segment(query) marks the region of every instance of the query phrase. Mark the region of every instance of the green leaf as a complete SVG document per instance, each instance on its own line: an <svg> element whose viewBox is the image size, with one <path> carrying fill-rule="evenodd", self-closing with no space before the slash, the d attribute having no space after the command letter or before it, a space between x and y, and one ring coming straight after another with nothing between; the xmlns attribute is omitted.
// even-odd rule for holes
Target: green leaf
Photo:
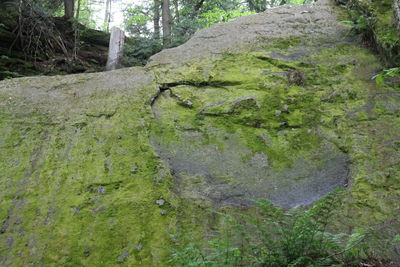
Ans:
<svg viewBox="0 0 400 267"><path fill-rule="evenodd" d="M341 21L342 24L350 26L354 26L356 24L352 21L346 20L348 21Z"/></svg>
<svg viewBox="0 0 400 267"><path fill-rule="evenodd" d="M399 74L400 74L400 67L395 67L390 69L384 70L380 73L372 77L372 79L374 79L378 85L380 85L384 84L384 81L386 77L393 77Z"/></svg>

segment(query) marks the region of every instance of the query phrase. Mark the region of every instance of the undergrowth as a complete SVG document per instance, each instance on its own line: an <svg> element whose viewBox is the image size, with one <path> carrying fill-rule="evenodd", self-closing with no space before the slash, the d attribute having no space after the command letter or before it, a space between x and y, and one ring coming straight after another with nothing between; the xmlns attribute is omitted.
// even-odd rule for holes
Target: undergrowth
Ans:
<svg viewBox="0 0 400 267"><path fill-rule="evenodd" d="M333 207L340 205L339 200L343 190L338 190L316 203L311 209L296 208L286 211L276 206L268 200L264 199L254 200L256 211L251 215L230 215L218 213L223 220L223 227L212 239L204 243L196 243L190 242L178 249L174 249L169 263L175 266L264 266L272 267L287 266L359 266L363 264L374 264L361 266L394 266L391 261L384 259L393 255L391 249L400 244L400 236L392 233L383 242L380 237L388 229L393 226L393 222L387 222L370 230L356 229L350 234L344 233L330 233L327 228L328 222L333 214ZM382 254L378 255L373 251L377 247L388 252L388 255Z"/></svg>

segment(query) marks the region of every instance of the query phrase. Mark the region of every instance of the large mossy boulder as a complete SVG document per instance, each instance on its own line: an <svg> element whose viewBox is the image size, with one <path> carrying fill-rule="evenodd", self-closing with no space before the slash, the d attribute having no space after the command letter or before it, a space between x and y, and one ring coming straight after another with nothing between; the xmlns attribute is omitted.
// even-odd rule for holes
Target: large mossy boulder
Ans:
<svg viewBox="0 0 400 267"><path fill-rule="evenodd" d="M166 50L154 56L145 68L132 68L103 73L16 79L0 82L0 266L167 266L169 248L187 239L203 239L208 230L218 228L218 222L212 210L242 210L249 206L251 198L268 198L284 208L309 205L340 186L346 188L331 224L331 228L349 232L352 228L374 225L398 218L400 191L400 92L397 86L378 85L370 78L383 68L378 58L360 45L350 33L350 28L341 22L346 19L344 13L330 1L322 0L316 3L300 6L284 6L200 31L189 41L180 47Z"/></svg>

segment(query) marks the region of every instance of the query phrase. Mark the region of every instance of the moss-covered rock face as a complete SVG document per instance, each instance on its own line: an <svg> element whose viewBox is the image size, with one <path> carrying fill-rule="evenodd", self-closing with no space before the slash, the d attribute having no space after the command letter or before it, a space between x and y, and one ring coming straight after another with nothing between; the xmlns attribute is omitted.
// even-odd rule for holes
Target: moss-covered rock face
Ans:
<svg viewBox="0 0 400 267"><path fill-rule="evenodd" d="M333 189L347 183L349 168L348 156L336 144L336 140L327 134L327 129L335 129L339 119L337 112L343 109L342 105L357 101L357 92L343 92L344 101L335 104L334 111L326 110L328 80L324 77L334 68L338 71L329 75L336 84L336 88L355 88L358 80L351 78L354 66L347 67L346 63L355 53L354 47L347 45L323 51L318 51L315 55L305 54L295 60L284 60L272 52L274 48L272 42L270 47L264 47L262 51L244 53L233 55L225 55L209 69L211 78L197 85L183 85L175 86L164 92L155 102L153 108L157 121L154 127L152 140L156 150L174 172L180 182L179 189L185 197L190 197L210 199L217 205L234 204L246 204L249 198L267 197L277 204L288 207L309 204ZM286 51L289 57L303 45L299 43ZM325 58L333 55L337 58L335 63ZM365 55L365 50L356 52ZM346 74L348 79L339 79ZM281 42L276 42L278 48Z"/></svg>
<svg viewBox="0 0 400 267"><path fill-rule="evenodd" d="M332 225L342 230L377 224L398 217L400 190L400 93L398 87L378 86L370 79L382 67L376 57L351 39L350 29L338 22L339 11L328 1L304 6L290 7L286 6L201 31L188 43L178 48L167 50L154 57L146 68L136 68L104 73L51 77L14 79L0 84L0 266L42 266L167 266L169 248L186 239L202 239L208 230L218 228L218 221L211 211L215 209L232 209L249 204L248 198L266 197L285 207L309 204L341 185L347 188ZM283 24L273 24L279 19Z"/></svg>
<svg viewBox="0 0 400 267"><path fill-rule="evenodd" d="M139 264L148 265L161 262L165 259L168 240L168 231L174 231L173 210L169 198L168 179L156 179L162 166L147 140L151 121L151 109L148 101L158 90L151 75L140 69L127 69L114 72L45 78L26 78L4 82L1 86L0 103L0 167L1 171L0 188L0 265L7 266L43 265L48 266L113 266L119 262L130 266ZM155 201L164 198L165 204L159 207ZM172 213L163 216L162 210Z"/></svg>

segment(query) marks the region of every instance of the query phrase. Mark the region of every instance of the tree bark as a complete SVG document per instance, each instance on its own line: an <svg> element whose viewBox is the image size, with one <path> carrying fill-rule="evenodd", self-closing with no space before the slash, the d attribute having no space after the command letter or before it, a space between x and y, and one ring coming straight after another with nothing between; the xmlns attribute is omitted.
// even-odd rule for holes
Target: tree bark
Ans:
<svg viewBox="0 0 400 267"><path fill-rule="evenodd" d="M396 28L399 36L400 34L400 0L393 0L392 4L394 15L394 25Z"/></svg>
<svg viewBox="0 0 400 267"><path fill-rule="evenodd" d="M170 5L170 1L168 0L162 0L162 16L163 36L163 46L166 47L170 45L171 43L171 22Z"/></svg>
<svg viewBox="0 0 400 267"><path fill-rule="evenodd" d="M111 33L109 46L109 50L107 63L106 68L107 71L114 70L116 69L123 55L123 50L125 38L125 36L124 32L120 29L116 27L113 27Z"/></svg>
<svg viewBox="0 0 400 267"><path fill-rule="evenodd" d="M106 32L109 32L109 26L111 19L111 0L107 0L106 2L105 19L104 21L106 29Z"/></svg>
<svg viewBox="0 0 400 267"><path fill-rule="evenodd" d="M64 11L65 11L64 15L66 19L70 19L74 17L74 8L75 0L64 0Z"/></svg>
<svg viewBox="0 0 400 267"><path fill-rule="evenodd" d="M154 38L158 40L159 38L160 40L160 10L161 4L160 0L154 0L154 16L153 20L154 26Z"/></svg>
<svg viewBox="0 0 400 267"><path fill-rule="evenodd" d="M79 20L80 15L81 1L82 0L78 0L77 4L78 2L78 5L77 6L75 18L78 20Z"/></svg>
<svg viewBox="0 0 400 267"><path fill-rule="evenodd" d="M74 26L75 30L74 37L74 58L75 60L78 58L79 42L80 36L80 32L78 28L79 18L80 16L81 0L78 0L78 3L76 11Z"/></svg>

